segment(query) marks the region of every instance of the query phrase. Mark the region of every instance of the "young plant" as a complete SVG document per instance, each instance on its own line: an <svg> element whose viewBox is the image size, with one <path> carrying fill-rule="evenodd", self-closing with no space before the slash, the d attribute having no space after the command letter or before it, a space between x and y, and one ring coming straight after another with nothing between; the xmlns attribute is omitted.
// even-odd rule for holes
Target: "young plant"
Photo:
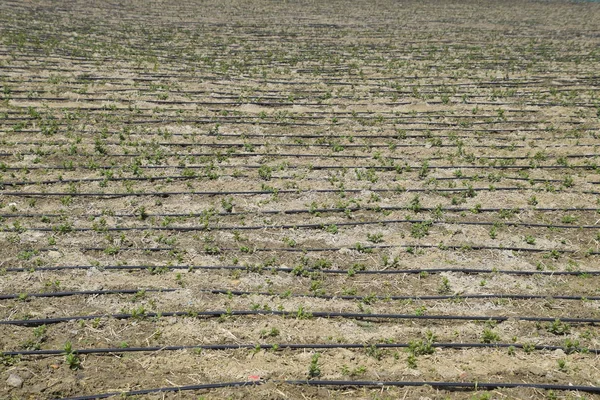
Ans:
<svg viewBox="0 0 600 400"><path fill-rule="evenodd" d="M321 376L321 372L320 367L318 363L320 357L320 353L314 353L312 357L308 372L308 378L315 378Z"/></svg>
<svg viewBox="0 0 600 400"><path fill-rule="evenodd" d="M73 351L71 342L66 342L64 348L65 356L65 360L70 369L75 370L77 370L81 368L81 363L79 358Z"/></svg>

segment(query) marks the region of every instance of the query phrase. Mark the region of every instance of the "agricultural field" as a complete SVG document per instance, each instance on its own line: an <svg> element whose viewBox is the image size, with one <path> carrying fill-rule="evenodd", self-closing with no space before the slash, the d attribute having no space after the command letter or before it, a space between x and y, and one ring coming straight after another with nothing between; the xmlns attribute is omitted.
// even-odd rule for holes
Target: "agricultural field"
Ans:
<svg viewBox="0 0 600 400"><path fill-rule="evenodd" d="M281 399L562 399L600 399L600 3L556 1L407 0L255 1L29 1L3 0L0 11L0 399L78 399L117 398L161 399L256 398Z"/></svg>

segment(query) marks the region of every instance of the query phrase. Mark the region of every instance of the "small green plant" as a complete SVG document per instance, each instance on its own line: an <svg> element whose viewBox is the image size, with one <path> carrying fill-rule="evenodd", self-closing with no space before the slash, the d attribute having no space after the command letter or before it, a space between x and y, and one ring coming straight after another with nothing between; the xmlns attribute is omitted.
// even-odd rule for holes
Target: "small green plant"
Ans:
<svg viewBox="0 0 600 400"><path fill-rule="evenodd" d="M421 211L422 209L422 207L420 201L420 197L417 195L416 194L410 202L408 208L414 212L417 213Z"/></svg>
<svg viewBox="0 0 600 400"><path fill-rule="evenodd" d="M433 225L432 221L428 220L428 221L419 222L417 223L413 223L411 227L411 236L415 238L421 238L426 237L429 233L429 228Z"/></svg>
<svg viewBox="0 0 600 400"><path fill-rule="evenodd" d="M167 266L151 266L147 268L147 271L152 275L163 274L169 271L169 267Z"/></svg>
<svg viewBox="0 0 600 400"><path fill-rule="evenodd" d="M537 200L536 196L531 196L528 200L528 204L532 206L534 206L538 204L538 200Z"/></svg>
<svg viewBox="0 0 600 400"><path fill-rule="evenodd" d="M258 170L258 174L261 179L265 180L269 180L272 178L272 174L273 170L270 166L266 165L262 165Z"/></svg>
<svg viewBox="0 0 600 400"><path fill-rule="evenodd" d="M0 365L2 365L8 367L12 366L16 364L21 360L18 356L14 356L6 355L0 352Z"/></svg>
<svg viewBox="0 0 600 400"><path fill-rule="evenodd" d="M361 253L372 253L373 251L373 249L369 247L365 246L360 243L356 243L354 247L355 250Z"/></svg>
<svg viewBox="0 0 600 400"><path fill-rule="evenodd" d="M523 344L523 349L526 354L528 354L532 353L535 349L535 345L531 343L525 343L527 344Z"/></svg>
<svg viewBox="0 0 600 400"><path fill-rule="evenodd" d="M366 349L366 354L376 359L377 360L381 360L383 354L382 350L378 347L376 345L372 344L371 346L367 346Z"/></svg>
<svg viewBox="0 0 600 400"><path fill-rule="evenodd" d="M557 360L559 369L560 371L565 372L567 371L567 365L566 360L562 359L558 359L560 360Z"/></svg>
<svg viewBox="0 0 600 400"><path fill-rule="evenodd" d="M415 311L415 315L417 316L421 316L425 315L425 311L428 309L424 306L420 306L422 307L418 307Z"/></svg>
<svg viewBox="0 0 600 400"><path fill-rule="evenodd" d="M286 237L285 236L282 240L287 246L291 247L295 247L297 246L297 242L293 239Z"/></svg>
<svg viewBox="0 0 600 400"><path fill-rule="evenodd" d="M233 198L230 196L227 197L221 200L221 204L223 208L227 213L231 213L233 209L234 204L233 203Z"/></svg>
<svg viewBox="0 0 600 400"><path fill-rule="evenodd" d="M423 341L422 339L417 341L413 341L409 342L409 346L408 348L410 353L416 356L434 354L435 350L432 344L432 341L428 340Z"/></svg>
<svg viewBox="0 0 600 400"><path fill-rule="evenodd" d="M336 234L338 233L338 229L337 225L333 224L332 224L325 227L325 231L332 234Z"/></svg>
<svg viewBox="0 0 600 400"><path fill-rule="evenodd" d="M66 342L64 348L65 357L65 361L69 367L69 368L73 370L77 370L81 368L81 363L79 357L73 351L71 342Z"/></svg>
<svg viewBox="0 0 600 400"><path fill-rule="evenodd" d="M549 332L556 335L564 335L568 334L570 330L570 326L568 323L564 323L559 320L561 319L557 319L547 326L547 331Z"/></svg>
<svg viewBox="0 0 600 400"><path fill-rule="evenodd" d="M587 353L589 350L586 348L581 346L579 341L578 340L574 340L567 338L564 343L565 351L566 354L579 353Z"/></svg>
<svg viewBox="0 0 600 400"><path fill-rule="evenodd" d="M299 319L308 319L312 318L312 314L311 313L306 311L302 305L300 305L296 313L296 318Z"/></svg>
<svg viewBox="0 0 600 400"><path fill-rule="evenodd" d="M280 332L277 328L274 327L269 330L270 331L265 330L261 330L260 332L260 336L261 338L274 337L279 336Z"/></svg>
<svg viewBox="0 0 600 400"><path fill-rule="evenodd" d="M489 327L485 327L483 333L482 332L482 337L481 339L482 343L488 343L499 342L500 340L500 336Z"/></svg>
<svg viewBox="0 0 600 400"><path fill-rule="evenodd" d="M367 235L367 239L369 242L376 243L380 243L384 241L383 238L383 234L381 233L373 233L375 234L368 233Z"/></svg>
<svg viewBox="0 0 600 400"><path fill-rule="evenodd" d="M436 339L436 337L433 332L428 330L425 334L425 340L410 341L409 345L407 350L409 354L407 358L407 365L411 368L417 368L417 357L421 355L429 355L434 353L435 349L433 345Z"/></svg>
<svg viewBox="0 0 600 400"><path fill-rule="evenodd" d="M442 277L441 283L439 288L438 289L438 293L443 294L448 294L452 292L452 289L448 278L446 277Z"/></svg>
<svg viewBox="0 0 600 400"><path fill-rule="evenodd" d="M320 357L320 353L314 353L311 359L311 362L309 366L308 375L309 379L311 378L315 378L321 376L321 372L320 367L318 362Z"/></svg>
<svg viewBox="0 0 600 400"><path fill-rule="evenodd" d="M534 245L536 240L535 239L534 237L530 235L526 235L524 239L527 244Z"/></svg>

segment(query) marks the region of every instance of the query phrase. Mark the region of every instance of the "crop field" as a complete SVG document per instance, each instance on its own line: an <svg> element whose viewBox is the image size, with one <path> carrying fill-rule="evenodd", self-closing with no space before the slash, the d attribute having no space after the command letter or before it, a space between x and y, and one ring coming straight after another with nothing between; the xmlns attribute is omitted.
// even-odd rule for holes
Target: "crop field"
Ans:
<svg viewBox="0 0 600 400"><path fill-rule="evenodd" d="M2 0L0 8L0 399L86 399L109 398L170 399L239 398L300 399L559 399L600 398L600 3L541 1L408 0L254 1L164 1Z"/></svg>

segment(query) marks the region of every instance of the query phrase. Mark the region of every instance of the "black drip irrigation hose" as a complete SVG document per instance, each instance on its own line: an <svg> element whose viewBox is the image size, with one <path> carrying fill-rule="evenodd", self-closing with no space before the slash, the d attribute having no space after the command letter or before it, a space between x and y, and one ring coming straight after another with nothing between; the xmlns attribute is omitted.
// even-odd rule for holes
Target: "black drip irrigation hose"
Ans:
<svg viewBox="0 0 600 400"><path fill-rule="evenodd" d="M434 225L460 225L483 226L495 226L497 222L475 221L437 221L410 219L395 219L391 220L383 220L352 222L336 222L304 224L260 225L212 226L150 226L128 227L110 227L102 228L102 231L112 232L131 231L166 231L181 232L204 231L236 231L279 229L323 229L329 225L334 225L338 227L350 227L357 226L399 224L407 223L411 224L422 223L430 223ZM561 229L600 229L600 225L578 225L550 224L519 222L506 222L502 225L516 227ZM4 228L3 231L8 232L21 232L24 228L28 231L47 232L57 231L54 227L24 227L22 228ZM99 231L96 228L71 228L71 232L82 232Z"/></svg>
<svg viewBox="0 0 600 400"><path fill-rule="evenodd" d="M342 135L330 134L326 136L305 133L293 134L247 134L203 133L194 133L194 137L223 138L246 138L309 139L348 139L349 135ZM391 139L402 141L409 139L468 139L478 140L482 138L476 135L454 135L438 134L434 135L416 134L405 134L407 135L373 133L368 135L360 134L350 136L354 139ZM56 141L22 141L2 142L7 146L68 146L71 142L54 140ZM466 129L462 132L488 133L527 132L539 132L539 129L504 129L491 128L483 130ZM156 142L160 146L198 146L196 142ZM130 132L127 136L141 136L145 138L160 137L162 133L146 133ZM503 141L514 141L515 137L507 136L495 136L491 138L486 137L486 141L492 140ZM570 145L558 145L550 147L594 147L596 144L574 143ZM528 137L527 140L544 141L550 138L542 136ZM416 146L423 147L423 143L407 144L398 143L395 147ZM11 121L33 120L33 118L25 117L13 117ZM182 136L189 136L189 134L181 134L168 132L169 136L177 137ZM120 146L122 142L105 142L106 145ZM36 130L22 130L19 132L40 133ZM114 131L106 133L115 136L123 132ZM93 145L93 142L80 142L81 145ZM151 144L150 142L135 142L140 145ZM575 137L561 136L561 139L573 139ZM525 145L520 145L515 148L523 148ZM418 131L411 127L411 131ZM491 148L496 145L487 145ZM594 131L599 129L589 129Z"/></svg>
<svg viewBox="0 0 600 400"><path fill-rule="evenodd" d="M579 253L587 255L599 255L600 251L586 250L555 249L530 248L507 246L462 245L439 245L417 244L405 244L401 245L382 245L378 246L364 245L359 248L351 246L347 247L299 248L284 247L278 248L259 248L249 249L248 253L261 252L285 252L289 253L324 252L336 252L342 250L353 250L358 252L362 252L372 250L396 248L417 249L438 249L443 250L474 251L493 250L538 253L574 254ZM170 251L179 250L174 247L151 247L145 248L123 247L116 250L120 251L147 251L151 252ZM82 251L106 251L107 247L78 247ZM228 248L222 247L218 251L240 251L240 248ZM60 249L54 248L42 248L38 251L57 251Z"/></svg>
<svg viewBox="0 0 600 400"><path fill-rule="evenodd" d="M238 270L252 272L280 272L297 273L296 269L285 267L262 267L240 266L236 265L228 266L195 266L191 265L171 266L139 265L115 265L103 266L81 265L75 265L71 266L61 266L43 267L23 268L21 267L4 269L5 272L24 272L47 271L76 270L88 270L92 269L103 270L148 270L152 272L156 271L185 270L191 271L196 270ZM445 272L452 273L477 274L498 274L528 276L540 275L553 276L600 276L600 270L586 271L542 271L538 270L530 271L487 269L463 268L428 268L430 269L378 270L358 270L352 271L353 274L378 275L386 275L405 274L409 275L420 274L436 274ZM348 275L349 271L344 269L337 270L325 269L316 269L306 268L301 270L299 274L316 272L326 274L341 274Z"/></svg>
<svg viewBox="0 0 600 400"><path fill-rule="evenodd" d="M279 214L283 215L311 213L329 213L367 211L378 211L383 210L388 211L412 210L412 207L406 206L364 206L360 207L303 209L242 211L238 212L219 212L213 215L224 216L234 216L256 214ZM557 211L566 212L593 212L598 213L600 208L579 207L563 208L524 208L520 207L514 208L507 207L505 208L478 208L476 213L497 212L505 211L507 210L521 212L527 211L538 212L553 212ZM0 214L0 218L29 218L46 217L53 218L64 217L66 214L30 213L7 213L5 214ZM205 217L205 213L191 213L148 213L145 217L186 217L190 218L201 217ZM99 217L116 217L123 218L132 217L139 218L141 214L125 213L97 213L95 214L84 214L81 216L98 218ZM475 208L453 207L442 207L438 209L444 212L472 212ZM418 211L423 212L437 211L438 207L421 207Z"/></svg>
<svg viewBox="0 0 600 400"><path fill-rule="evenodd" d="M20 197L63 197L67 196L74 197L99 197L112 198L152 196L159 197L165 197L181 195L198 195L202 196L235 195L296 194L299 195L310 193L359 193L363 192L386 193L438 193L488 192L501 191L539 191L539 189L523 187L490 187L488 188L467 188L441 189L437 188L429 189L406 189L402 188L394 189L379 189L375 188L355 189L282 189L265 190L245 191L208 191L166 192L128 192L114 193L92 192L85 193L61 192L34 192L8 191L4 192L0 191L0 195ZM600 195L600 192L594 191L570 191L567 193Z"/></svg>
<svg viewBox="0 0 600 400"><path fill-rule="evenodd" d="M0 325L8 325L32 327L53 324L57 324L72 321L81 321L105 318L123 319L146 318L175 317L211 318L229 316L271 316L298 317L299 311L236 310L193 311L184 311L153 313L145 313L141 316L127 313L88 315L18 320L1 320ZM403 320L437 320L460 321L492 321L500 323L508 320L538 322L555 322L558 317L510 316L493 316L439 315L394 314L372 313L326 312L304 312L300 317L363 319L373 319L380 320L384 319ZM590 324L594 325L600 323L600 319L594 318L574 318L566 317L559 320L563 322L575 324Z"/></svg>
<svg viewBox="0 0 600 400"><path fill-rule="evenodd" d="M229 344L207 345L191 345L169 346L102 348L73 349L72 353L81 355L90 354L111 354L145 352L173 351L193 349L208 350L227 350L250 349L272 350L325 349L363 349L373 347L382 349L399 348L408 348L412 345L408 343L344 344L297 344L284 343L280 344ZM549 351L562 350L568 354L576 352L594 354L600 354L600 349L592 349L584 347L569 347L549 345L533 345L510 343L431 343L431 347L438 348L458 349L481 348L511 348L520 349L527 348L540 351ZM5 351L0 354L7 356L48 356L65 354L65 350L27 350Z"/></svg>
<svg viewBox="0 0 600 400"><path fill-rule="evenodd" d="M461 129L461 132L470 132L475 133L470 135L459 134L455 135L438 134L434 135L428 134L412 134L406 133L406 135L372 133L374 134L343 135L329 134L325 136L303 133L275 134L266 133L262 134L256 134L246 133L242 134L206 133L194 133L194 137L222 138L247 138L310 139L347 139L351 137L355 139L390 139L400 141L411 139L453 139L480 140L482 134L497 134L531 132L540 132L540 129L522 128L486 128L482 129ZM22 145L27 146L67 146L69 142L50 141L46 142L24 141L3 142L8 146ZM413 132L430 131L437 132L456 131L448 128L419 128L411 127L407 131ZM553 144L548 147L560 148L571 147L593 147L595 144L579 143L571 144ZM164 137L162 133L151 133L129 132L127 136L141 136L145 138ZM197 145L197 143L187 142L157 142L161 146L188 146ZM514 137L497 135L492 137L486 137L487 141L493 140L502 141L516 141ZM535 136L526 138L530 141L540 141L557 140L558 137ZM185 134L168 132L169 136L187 138L191 134ZM41 131L32 129L23 129L18 133L41 133ZM33 120L33 118L23 117L12 117L11 121ZM372 130L356 128L353 132L372 132ZM579 137L563 135L559 139L577 139ZM115 136L123 132L117 131L107 132L107 134ZM600 128L587 128L585 132L598 131ZM121 142L107 142L106 145L121 145ZM94 143L81 142L82 145L90 145ZM396 147L404 147L404 144L397 144ZM519 145L514 148L522 148L526 146ZM136 144L147 144L144 142L136 142ZM485 146L492 148L494 144ZM58 123L59 126L67 124ZM193 122L204 122L202 121L188 121Z"/></svg>
<svg viewBox="0 0 600 400"><path fill-rule="evenodd" d="M109 182L132 181L148 181L150 182L162 180L187 180L210 179L210 175L201 175L195 174L194 176L178 175L155 176L106 178L108 177L98 178L64 179L55 179L40 181L24 181L0 182L0 189L7 187L35 185L66 184L70 183L91 182ZM525 178L504 176L499 179L505 181L524 181L533 185L535 183L563 183L566 181L558 179ZM460 177L431 177L438 181L472 181L474 176L462 176ZM237 178L255 178L255 176L239 174L221 174L220 177ZM321 177L303 177L302 180L321 181L327 181L331 178ZM283 180L296 178L293 176L287 175L278 175L271 178L273 180L278 179ZM600 182L583 182L589 184L600 184Z"/></svg>
<svg viewBox="0 0 600 400"><path fill-rule="evenodd" d="M560 300L591 301L595 301L600 300L600 296L570 295L544 295L522 294L466 294L444 295L432 295L414 296L404 295L400 296L396 295L369 295L365 296L351 295L320 295L314 294L292 293L259 292L218 289L198 289L194 291L199 293L220 294L231 296L241 296L254 295L278 297L284 298L289 297L303 297L327 299L356 300L412 300L417 301L440 300L483 299L536 300L537 299ZM135 294L142 292L175 292L181 289L162 288L160 289L125 289L103 290L81 291L70 291L39 293L29 293L25 292L17 294L10 294L0 295L0 300L38 298L63 297L85 295Z"/></svg>
<svg viewBox="0 0 600 400"><path fill-rule="evenodd" d="M376 381L326 380L259 380L257 381L246 381L217 383L148 389L123 392L113 392L64 398L56 400L91 400L102 399L114 396L132 396L159 393L190 391L235 387L253 387L268 383L295 385L320 386L345 388L364 387L380 389L384 387L417 387L428 386L440 390L488 390L522 388L528 388L544 390L571 391L576 391L590 393L600 393L600 387L576 385L545 384L529 383L497 383L463 382L417 381Z"/></svg>
<svg viewBox="0 0 600 400"><path fill-rule="evenodd" d="M488 170L493 169L504 170L511 169L528 170L539 169L537 170L576 169L597 170L598 166L592 164L588 165L582 165L577 165L471 165L458 165L454 166L442 165L439 166L431 165L427 169L431 171L437 170L482 169ZM396 166L356 165L288 165L285 169L300 169L304 168L312 170L336 170L369 169L381 171L396 171ZM35 170L63 170L67 171L82 170L112 170L115 166L106 165L100 166L90 166L82 165L70 167L68 166L30 166L13 167L7 166L2 167L2 170L10 171ZM138 165L138 169L205 169L207 165L187 165L183 166L175 165ZM220 168L232 168L259 169L262 165L239 164L219 165ZM403 166L411 170L420 170L421 166L409 166ZM268 156L278 156L278 154L274 153Z"/></svg>
<svg viewBox="0 0 600 400"><path fill-rule="evenodd" d="M121 294L136 294L142 292L173 292L179 290L166 288L164 289L125 289L103 290L79 291L66 291L58 292L36 293L25 293L25 292L18 294L0 294L0 300L16 299L33 298L64 297L79 295L98 295Z"/></svg>

